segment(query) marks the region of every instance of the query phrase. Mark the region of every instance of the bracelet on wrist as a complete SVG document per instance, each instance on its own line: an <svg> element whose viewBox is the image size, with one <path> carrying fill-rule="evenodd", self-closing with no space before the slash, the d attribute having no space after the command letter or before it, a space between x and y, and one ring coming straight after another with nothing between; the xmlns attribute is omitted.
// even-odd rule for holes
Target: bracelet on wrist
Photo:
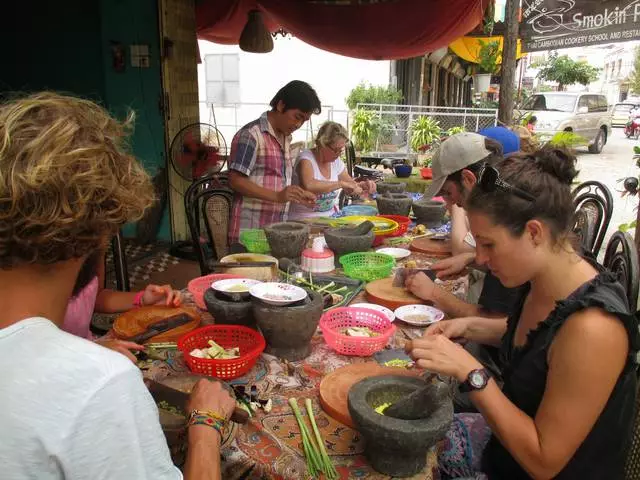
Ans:
<svg viewBox="0 0 640 480"><path fill-rule="evenodd" d="M187 423L187 428L193 425L205 425L210 427L214 429L222 436L222 430L226 425L227 421L222 417L214 412L209 411L193 410L190 414Z"/></svg>
<svg viewBox="0 0 640 480"><path fill-rule="evenodd" d="M133 302L133 306L137 308L142 306L144 305L143 301L144 291L139 291L135 296Z"/></svg>

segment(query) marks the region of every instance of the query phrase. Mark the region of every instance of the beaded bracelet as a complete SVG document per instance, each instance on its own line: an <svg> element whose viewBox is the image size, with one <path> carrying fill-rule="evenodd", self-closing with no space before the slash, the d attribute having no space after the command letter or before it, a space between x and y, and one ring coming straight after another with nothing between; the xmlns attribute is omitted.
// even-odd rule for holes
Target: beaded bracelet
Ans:
<svg viewBox="0 0 640 480"><path fill-rule="evenodd" d="M205 425L214 428L222 436L222 429L226 426L226 421L219 419L219 415L215 414L214 413L215 417L204 411L194 410L190 413L187 424L187 428L193 425Z"/></svg>

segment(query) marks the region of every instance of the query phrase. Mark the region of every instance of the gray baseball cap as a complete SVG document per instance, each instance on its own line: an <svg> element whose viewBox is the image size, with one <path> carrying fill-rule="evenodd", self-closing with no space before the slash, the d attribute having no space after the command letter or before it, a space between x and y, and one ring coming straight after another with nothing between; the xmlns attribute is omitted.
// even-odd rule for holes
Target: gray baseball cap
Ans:
<svg viewBox="0 0 640 480"><path fill-rule="evenodd" d="M433 180L424 195L425 200L438 194L445 182L448 176L469 166L489 156L492 152L487 149L485 145L485 137L477 133L463 132L451 136L443 142L435 153L432 159Z"/></svg>

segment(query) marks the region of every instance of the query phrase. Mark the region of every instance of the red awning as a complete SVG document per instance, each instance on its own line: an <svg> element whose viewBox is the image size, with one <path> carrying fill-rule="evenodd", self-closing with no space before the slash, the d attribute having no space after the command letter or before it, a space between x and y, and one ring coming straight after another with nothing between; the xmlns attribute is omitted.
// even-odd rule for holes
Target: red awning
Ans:
<svg viewBox="0 0 640 480"><path fill-rule="evenodd" d="M199 38L222 44L237 44L249 11L257 9L262 11L266 26L273 32L281 27L298 38L318 48L351 57L376 60L409 58L418 56L445 46L475 28L482 20L484 10L489 0L398 0L366 4L350 4L303 0L201 0L197 5L197 32Z"/></svg>

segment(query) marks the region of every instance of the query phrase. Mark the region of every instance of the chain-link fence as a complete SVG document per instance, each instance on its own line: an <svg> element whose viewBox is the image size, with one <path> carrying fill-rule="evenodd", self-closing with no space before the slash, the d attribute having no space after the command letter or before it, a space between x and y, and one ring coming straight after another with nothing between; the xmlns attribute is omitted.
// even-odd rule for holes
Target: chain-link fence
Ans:
<svg viewBox="0 0 640 480"><path fill-rule="evenodd" d="M455 127L463 127L465 131L476 132L487 127L496 126L498 114L497 109L406 105L358 104L356 108L370 112L373 117L373 136L369 143L371 150L368 154L374 156L383 154L388 157L390 153L411 153L411 146L412 124L421 117L429 117L437 122L443 134ZM357 125L352 123L352 137Z"/></svg>

